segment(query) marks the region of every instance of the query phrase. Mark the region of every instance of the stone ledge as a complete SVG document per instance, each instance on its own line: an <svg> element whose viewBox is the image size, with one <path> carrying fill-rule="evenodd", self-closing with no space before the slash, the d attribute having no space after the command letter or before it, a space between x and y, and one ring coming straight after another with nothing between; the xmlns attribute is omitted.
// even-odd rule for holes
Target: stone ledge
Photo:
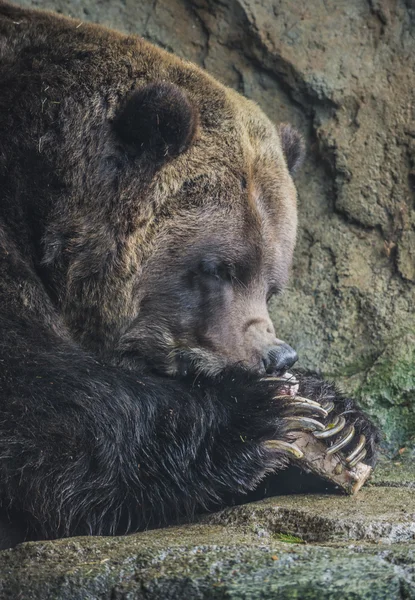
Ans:
<svg viewBox="0 0 415 600"><path fill-rule="evenodd" d="M285 496L232 508L204 518L201 523L145 532L127 537L111 538L75 538L50 542L26 543L14 549L0 552L0 600L114 600L253 599L292 599L415 600L415 551L413 522L415 513L415 500L413 492L407 488L365 488L354 498L335 496ZM319 543L301 543L286 533L307 539L318 539Z"/></svg>
<svg viewBox="0 0 415 600"><path fill-rule="evenodd" d="M249 526L251 530L267 535L279 532L297 536L308 542L324 542L342 540L361 540L386 543L415 542L415 494L411 489L390 487L367 487L353 497L325 495L305 495L283 496L227 509L206 518L207 523L226 525L232 524Z"/></svg>
<svg viewBox="0 0 415 600"><path fill-rule="evenodd" d="M110 600L221 599L304 599L360 599L387 600L415 598L415 547L408 545L385 546L369 544L354 545L343 548L335 545L318 546L286 543L243 533L235 527L193 525L144 533L124 538L82 538L42 543L28 543L18 548L0 553L0 597L4 600L26 599L35 600Z"/></svg>

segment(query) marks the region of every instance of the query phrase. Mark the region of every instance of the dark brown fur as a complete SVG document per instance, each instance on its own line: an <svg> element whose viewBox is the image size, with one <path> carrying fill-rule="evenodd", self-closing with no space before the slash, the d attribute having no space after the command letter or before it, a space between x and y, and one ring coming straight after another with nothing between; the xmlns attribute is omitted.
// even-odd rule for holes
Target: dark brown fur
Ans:
<svg viewBox="0 0 415 600"><path fill-rule="evenodd" d="M215 308L212 328L220 323L220 334L212 330L203 357L204 367L240 361L252 365L260 362L263 344L272 346L275 335L265 307L268 293L285 285L294 245L296 225L296 194L282 154L278 131L255 105L217 83L202 71L135 37L124 36L95 26L41 13L26 13L10 7L10 19L1 25L7 36L14 35L13 70L6 72L1 101L2 131L16 131L2 166L7 178L3 187L10 197L23 196L28 185L37 187L23 202L36 198L36 206L26 206L32 218L12 225L28 236L27 255L35 255L69 329L79 342L95 351L113 350L115 345L125 348L130 332L120 340L119 335L137 316L144 299L153 320L164 308L170 313L183 312L182 306L172 305L174 294L167 280L172 273L176 281L178 269L191 269L193 257L210 255L228 263L245 261L252 273L241 273L241 286L224 309ZM152 155L142 151L144 143L138 133L136 152L131 151L134 126L147 138L148 132L127 114L143 104L149 81L169 81L171 99L161 94L171 121L177 124L179 113L189 120L189 129L173 152L170 140L163 151L162 138L177 133L177 127L158 132L151 140ZM186 347L199 345L185 331L179 340L159 325L149 333L172 356ZM33 163L26 174L13 172L15 156L31 154ZM258 318L260 325L243 336L244 324ZM153 97L157 119L167 123ZM7 109L18 104L19 123L13 123L16 113ZM139 90L121 108L132 89ZM26 51L35 44L37 52L32 56ZM171 248L184 255L178 260Z"/></svg>

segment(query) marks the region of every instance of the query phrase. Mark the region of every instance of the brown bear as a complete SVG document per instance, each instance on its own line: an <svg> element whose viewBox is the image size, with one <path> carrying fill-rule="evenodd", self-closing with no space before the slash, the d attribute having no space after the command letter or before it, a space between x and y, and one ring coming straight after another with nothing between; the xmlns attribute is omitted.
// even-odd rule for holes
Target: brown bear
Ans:
<svg viewBox="0 0 415 600"><path fill-rule="evenodd" d="M299 384L302 395L309 394L327 408L315 414L315 405L296 401L297 388L285 373L296 361L295 351L278 339L267 310L267 300L282 289L288 277L296 235L296 192L291 176L300 163L304 148L299 135L289 126L275 127L254 103L221 85L203 71L138 38L48 13L23 9L0 0L0 296L1 300L0 385L0 536L3 547L21 540L84 534L115 534L163 524L223 502L229 494L248 492L267 474L286 466L293 450L291 431L323 424L327 429L342 414L345 428L330 439L346 454L356 455L356 434L360 434L360 459L375 462L376 429L353 402L319 379L303 376Z"/></svg>

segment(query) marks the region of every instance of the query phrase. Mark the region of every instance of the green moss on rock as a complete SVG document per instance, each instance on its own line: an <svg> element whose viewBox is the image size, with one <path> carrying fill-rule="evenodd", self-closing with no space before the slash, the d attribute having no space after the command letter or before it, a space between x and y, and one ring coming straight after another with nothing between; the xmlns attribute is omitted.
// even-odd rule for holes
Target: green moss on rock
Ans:
<svg viewBox="0 0 415 600"><path fill-rule="evenodd" d="M363 382L357 392L360 398L361 403L370 413L376 417L387 440L393 448L403 444L412 443L415 439L415 334L408 334L386 347L384 351L367 371Z"/></svg>

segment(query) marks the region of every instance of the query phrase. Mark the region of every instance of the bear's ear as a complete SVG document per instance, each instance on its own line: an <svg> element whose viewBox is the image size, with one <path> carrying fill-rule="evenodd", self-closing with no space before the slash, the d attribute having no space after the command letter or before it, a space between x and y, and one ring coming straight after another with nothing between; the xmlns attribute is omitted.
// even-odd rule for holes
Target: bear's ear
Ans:
<svg viewBox="0 0 415 600"><path fill-rule="evenodd" d="M114 121L115 130L120 138L139 152L146 152L152 160L163 162L184 152L190 145L195 135L198 119L197 113L187 96L178 86L164 82L154 82L132 92L126 99Z"/></svg>
<svg viewBox="0 0 415 600"><path fill-rule="evenodd" d="M281 124L279 127L279 131L282 147L290 174L294 175L301 166L305 157L305 146L304 141L300 133L289 124Z"/></svg>

